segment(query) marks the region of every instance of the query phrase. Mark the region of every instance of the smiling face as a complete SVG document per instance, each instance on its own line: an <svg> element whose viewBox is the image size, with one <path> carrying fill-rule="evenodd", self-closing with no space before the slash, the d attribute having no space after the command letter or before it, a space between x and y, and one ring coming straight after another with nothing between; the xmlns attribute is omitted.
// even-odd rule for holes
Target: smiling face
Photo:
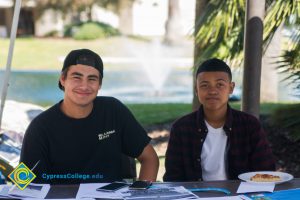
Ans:
<svg viewBox="0 0 300 200"><path fill-rule="evenodd" d="M230 93L231 94L232 94L234 87L235 83L230 80L229 76L226 72L222 72L217 71L213 72L202 72L198 74L197 79L196 89L199 102L203 105L204 110L209 111L216 111L226 109Z"/></svg>
<svg viewBox="0 0 300 200"><path fill-rule="evenodd" d="M101 86L101 80L99 71L93 67L85 65L77 64L78 65L73 65L69 67L66 75L62 74L60 78L60 82L64 89L64 103L70 106L89 107L89 108L93 105L93 101L96 97L99 90Z"/></svg>

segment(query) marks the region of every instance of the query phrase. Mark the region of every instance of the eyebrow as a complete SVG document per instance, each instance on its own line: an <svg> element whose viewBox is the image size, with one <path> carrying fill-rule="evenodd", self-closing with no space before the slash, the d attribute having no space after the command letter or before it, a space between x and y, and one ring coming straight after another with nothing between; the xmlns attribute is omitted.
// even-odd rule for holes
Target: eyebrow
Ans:
<svg viewBox="0 0 300 200"><path fill-rule="evenodd" d="M94 78L99 79L99 76L95 75L88 75L88 78Z"/></svg>
<svg viewBox="0 0 300 200"><path fill-rule="evenodd" d="M70 75L74 76L78 76L83 77L83 74L78 72L74 72ZM88 75L88 78L94 78L99 79L99 76L95 75Z"/></svg>
<svg viewBox="0 0 300 200"><path fill-rule="evenodd" d="M224 79L220 78L220 79L215 80L217 81L221 81L228 82Z"/></svg>
<svg viewBox="0 0 300 200"><path fill-rule="evenodd" d="M215 80L217 81L221 81L228 82L224 79L220 78L220 79ZM203 83L208 83L209 81L204 80L200 82L200 84Z"/></svg>

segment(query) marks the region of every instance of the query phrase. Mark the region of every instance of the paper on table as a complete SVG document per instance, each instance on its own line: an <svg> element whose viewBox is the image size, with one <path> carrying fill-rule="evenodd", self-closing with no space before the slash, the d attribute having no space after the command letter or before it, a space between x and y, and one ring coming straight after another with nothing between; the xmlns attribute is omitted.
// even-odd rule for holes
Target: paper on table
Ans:
<svg viewBox="0 0 300 200"><path fill-rule="evenodd" d="M45 199L33 198L25 198L23 199L21 200L43 200ZM53 200L77 200L74 198L69 198L67 199L50 199ZM93 198L86 198L83 200L96 200Z"/></svg>
<svg viewBox="0 0 300 200"><path fill-rule="evenodd" d="M121 194L117 192L107 192L97 191L96 189L109 183L87 183L85 184L80 184L76 197L76 199L83 198L97 198L102 197L100 198L115 199L122 199ZM128 189L128 187L126 187L119 190L118 191L126 189Z"/></svg>
<svg viewBox="0 0 300 200"><path fill-rule="evenodd" d="M227 196L225 197L213 197L199 198L202 200L213 200L211 199L216 200L241 200L243 199L238 196Z"/></svg>
<svg viewBox="0 0 300 200"><path fill-rule="evenodd" d="M245 182L241 182L237 191L237 193L241 193L258 192L273 192L275 187L275 183L259 184Z"/></svg>
<svg viewBox="0 0 300 200"><path fill-rule="evenodd" d="M34 184L32 183L28 185L24 190L20 190L19 188L12 186L8 193L9 195L9 196L13 197L24 198L42 198L42 199L46 197L47 193L49 192L50 186L49 184Z"/></svg>
<svg viewBox="0 0 300 200"><path fill-rule="evenodd" d="M96 191L96 189L100 187L106 185L102 183L92 183L90 184L80 184L80 186L78 192L76 196L77 199L82 198L95 198L118 199L151 199L156 198L159 196L160 198L165 197L169 199L182 199L198 199L198 197L194 194L187 190L183 187L182 186L178 187L164 187L160 188L158 187L152 188L145 190L129 190L128 187L123 188L114 192L108 192Z"/></svg>
<svg viewBox="0 0 300 200"><path fill-rule="evenodd" d="M9 189L13 186L9 185L11 186L7 185L3 184L4 185L0 185L0 198L7 198L10 196L8 195Z"/></svg>
<svg viewBox="0 0 300 200"><path fill-rule="evenodd" d="M183 199L187 200L188 199L200 199L200 198L182 186L178 186L174 187L160 187L150 188L146 190L132 190L122 191L122 197L126 200L139 200L143 199L144 200L163 199L175 199L179 200Z"/></svg>

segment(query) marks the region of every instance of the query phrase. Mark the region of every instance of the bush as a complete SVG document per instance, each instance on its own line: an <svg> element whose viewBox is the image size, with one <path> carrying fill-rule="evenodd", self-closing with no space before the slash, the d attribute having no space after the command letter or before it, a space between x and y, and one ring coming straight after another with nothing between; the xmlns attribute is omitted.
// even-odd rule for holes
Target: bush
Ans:
<svg viewBox="0 0 300 200"><path fill-rule="evenodd" d="M48 32L43 36L48 37L58 37L59 36L59 32L57 30L53 30Z"/></svg>
<svg viewBox="0 0 300 200"><path fill-rule="evenodd" d="M107 24L102 23L98 22L85 22L87 23L82 23L74 25L70 25L65 28L64 36L67 37L73 37L74 39L81 40L89 40L107 37L118 35L119 35L119 31L116 29Z"/></svg>
<svg viewBox="0 0 300 200"><path fill-rule="evenodd" d="M274 111L272 115L272 119L273 123L284 129L288 131L288 135L289 137L292 141L296 141L300 139L300 104L293 104L282 108L280 108Z"/></svg>
<svg viewBox="0 0 300 200"><path fill-rule="evenodd" d="M91 23L86 23L88 24L83 24L73 36L74 39L79 40L90 40L100 38L104 38L105 36L105 34L103 30L95 24Z"/></svg>

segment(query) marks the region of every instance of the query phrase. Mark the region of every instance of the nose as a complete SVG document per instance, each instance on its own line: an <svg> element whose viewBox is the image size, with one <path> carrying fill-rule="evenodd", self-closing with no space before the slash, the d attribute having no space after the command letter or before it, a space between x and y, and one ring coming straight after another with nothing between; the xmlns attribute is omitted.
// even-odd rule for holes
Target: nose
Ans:
<svg viewBox="0 0 300 200"><path fill-rule="evenodd" d="M208 92L209 94L214 95L218 94L217 88L212 86L210 88L209 86Z"/></svg>
<svg viewBox="0 0 300 200"><path fill-rule="evenodd" d="M80 88L83 89L87 89L89 86L88 80L84 79L80 82Z"/></svg>

